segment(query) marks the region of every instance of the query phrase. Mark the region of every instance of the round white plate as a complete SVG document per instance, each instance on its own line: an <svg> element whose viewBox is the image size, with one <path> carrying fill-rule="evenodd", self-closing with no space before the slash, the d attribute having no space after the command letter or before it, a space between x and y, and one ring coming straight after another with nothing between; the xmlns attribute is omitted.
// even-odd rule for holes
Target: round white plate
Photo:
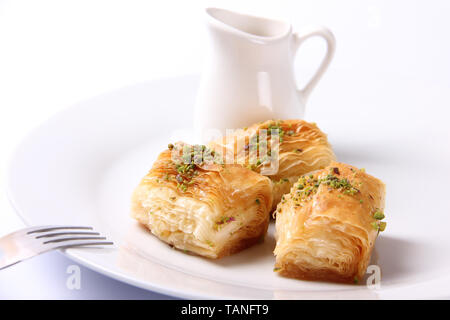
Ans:
<svg viewBox="0 0 450 320"><path fill-rule="evenodd" d="M151 166L158 153L172 141L174 130L187 141L189 134L182 131L190 127L198 78L190 76L156 81L119 90L82 103L58 114L28 136L13 156L9 170L8 193L14 207L28 225L63 224L93 226L115 242L115 247L108 249L69 249L64 252L76 261L109 276L140 287L179 297L236 299L243 298L309 299L328 298L415 298L450 297L450 211L448 190L450 183L449 131L443 107L448 105L448 100L438 100L440 91L434 87L421 88L421 96L411 94L420 85L407 77L394 79L403 83L402 87L385 84L367 87L354 80L352 94L331 85L343 82L330 78L324 82L308 107L308 119L315 121L328 135L340 160L364 168L387 183L387 229L378 238L373 260L382 270L381 287L372 290L364 284L353 285L300 281L281 277L273 272L273 224L264 242L233 256L214 261L184 254L159 241L129 217L130 196L133 189ZM429 104L430 93L437 99Z"/></svg>

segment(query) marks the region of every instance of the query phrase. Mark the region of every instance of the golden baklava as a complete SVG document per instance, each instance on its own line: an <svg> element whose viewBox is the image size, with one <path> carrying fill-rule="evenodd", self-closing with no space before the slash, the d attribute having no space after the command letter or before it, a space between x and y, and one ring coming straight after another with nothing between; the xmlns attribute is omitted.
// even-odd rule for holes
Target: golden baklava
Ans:
<svg viewBox="0 0 450 320"><path fill-rule="evenodd" d="M353 166L341 163L334 162L326 168L301 177L294 185L289 194L284 195L277 208L276 231L277 242L274 252L276 257L275 270L284 276L310 280L325 280L341 282L355 282L361 279L365 273L378 234L386 228L384 220L385 186L380 180Z"/></svg>
<svg viewBox="0 0 450 320"><path fill-rule="evenodd" d="M281 199L282 195L289 192L292 186L300 176L311 171L323 168L336 158L325 133L319 129L315 123L310 123L303 120L269 120L234 132L209 144L210 148L223 154L228 163L234 162L245 166L270 178L273 184L273 210Z"/></svg>
<svg viewBox="0 0 450 320"><path fill-rule="evenodd" d="M240 165L232 164L224 164L220 155L214 151L199 145L193 146L181 143L177 143L161 153L151 169L136 188L132 197L132 216L149 229L155 236L178 249L210 258L219 258L242 250L258 242L266 233L269 220L269 212L272 206L272 189L270 179Z"/></svg>

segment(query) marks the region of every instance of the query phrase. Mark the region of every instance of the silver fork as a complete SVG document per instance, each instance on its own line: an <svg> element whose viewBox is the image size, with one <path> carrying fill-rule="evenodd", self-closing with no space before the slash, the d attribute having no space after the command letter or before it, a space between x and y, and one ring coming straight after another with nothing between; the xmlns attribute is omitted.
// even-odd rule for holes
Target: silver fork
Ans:
<svg viewBox="0 0 450 320"><path fill-rule="evenodd" d="M92 227L78 226L41 226L22 229L0 238L0 270L24 260L51 250L63 248L85 246L97 246L112 245L113 242L108 241L97 232L94 232Z"/></svg>

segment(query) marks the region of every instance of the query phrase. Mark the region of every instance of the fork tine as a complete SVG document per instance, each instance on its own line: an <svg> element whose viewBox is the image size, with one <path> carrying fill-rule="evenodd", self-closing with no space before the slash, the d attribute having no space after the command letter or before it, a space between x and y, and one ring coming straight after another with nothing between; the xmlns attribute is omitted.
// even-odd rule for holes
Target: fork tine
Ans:
<svg viewBox="0 0 450 320"><path fill-rule="evenodd" d="M100 233L96 232L86 232L74 231L70 231L68 232L64 232L50 233L46 233L36 236L35 239L45 238L49 238L58 236L71 235L100 235Z"/></svg>
<svg viewBox="0 0 450 320"><path fill-rule="evenodd" d="M45 232L57 230L65 230L63 229L72 230L78 229L83 230L93 230L93 228L92 227L84 226L44 226L40 227L30 228L27 232L27 234L31 234L36 233Z"/></svg>
<svg viewBox="0 0 450 320"><path fill-rule="evenodd" d="M75 241L92 240L106 240L106 237L98 236L63 236L55 239L51 239L43 242L43 244L55 243L59 243L67 241L72 241L77 240Z"/></svg>
<svg viewBox="0 0 450 320"><path fill-rule="evenodd" d="M62 242L49 244L51 247L51 249L57 249L73 247L92 246L101 246L114 245L114 243L110 241L90 240L72 240L70 241Z"/></svg>

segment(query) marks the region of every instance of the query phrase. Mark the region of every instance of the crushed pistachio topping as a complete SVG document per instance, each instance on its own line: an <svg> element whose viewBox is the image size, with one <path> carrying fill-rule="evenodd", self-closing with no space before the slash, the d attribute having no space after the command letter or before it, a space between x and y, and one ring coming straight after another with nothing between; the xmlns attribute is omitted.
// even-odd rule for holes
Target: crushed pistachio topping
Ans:
<svg viewBox="0 0 450 320"><path fill-rule="evenodd" d="M283 138L285 133L281 125L284 121L280 120L278 121L273 121L265 128L260 128L260 130L267 130L267 136L265 140L259 133L252 134L249 138L249 143L244 146L244 151L257 151L260 160L247 166L250 170L256 170L258 166L264 165L272 161L277 155L273 152L267 142L271 139L272 135L279 135L279 143L283 142ZM294 131L290 130L288 135L293 135L296 133ZM267 154L262 154L261 150L267 150Z"/></svg>
<svg viewBox="0 0 450 320"><path fill-rule="evenodd" d="M222 226L234 221L236 221L236 219L235 218L231 216L232 217L226 216L224 216L219 219L219 220L215 222L214 227L214 228L216 231L220 229Z"/></svg>
<svg viewBox="0 0 450 320"><path fill-rule="evenodd" d="M281 270L281 268L277 267L276 267L272 270L275 272L277 272Z"/></svg>
<svg viewBox="0 0 450 320"><path fill-rule="evenodd" d="M280 138L280 142L282 142L285 133L281 125L282 122L281 121L277 121L270 124L267 129L268 131L268 135L271 135L273 132L278 134Z"/></svg>
<svg viewBox="0 0 450 320"><path fill-rule="evenodd" d="M165 181L173 180L177 183L177 187L183 192L187 191L189 185L194 184L193 178L199 174L198 168L208 161L218 164L222 164L221 158L217 155L215 151L210 149L203 145L193 145L195 146L184 145L183 148L181 158L171 161L177 173L173 177L166 173L164 176ZM177 150L178 145L171 144L167 145L169 150Z"/></svg>
<svg viewBox="0 0 450 320"><path fill-rule="evenodd" d="M355 284L358 284L359 282L359 281L358 277L355 276L353 280L354 285Z"/></svg>
<svg viewBox="0 0 450 320"><path fill-rule="evenodd" d="M255 200L256 204L260 205L261 202L259 198L258 198Z"/></svg>
<svg viewBox="0 0 450 320"><path fill-rule="evenodd" d="M208 240L205 241L205 242L208 246L213 247L214 247L214 243L212 241Z"/></svg>
<svg viewBox="0 0 450 320"><path fill-rule="evenodd" d="M377 209L376 209L373 215L373 218L377 220L375 222L374 220L371 224L373 228L379 232L385 231L387 223L383 221L382 221L385 217L384 213L381 210Z"/></svg>
<svg viewBox="0 0 450 320"><path fill-rule="evenodd" d="M320 180L320 183L323 183L335 189L338 189L345 194L348 194L353 195L359 192L359 190L352 185L349 180L345 178L341 179L331 174L330 174L326 176L326 178Z"/></svg>
<svg viewBox="0 0 450 320"><path fill-rule="evenodd" d="M282 178L277 181L273 181L273 180L271 181L275 184L281 184L289 182L289 179L286 178Z"/></svg>
<svg viewBox="0 0 450 320"><path fill-rule="evenodd" d="M385 216L383 212L379 210L376 210L373 216L376 220L381 220L385 218Z"/></svg>
<svg viewBox="0 0 450 320"><path fill-rule="evenodd" d="M349 180L345 178L341 179L331 173L322 178L314 178L314 175L310 174L309 176L303 176L298 180L297 189L293 198L297 202L305 201L310 200L312 195L316 193L320 185L324 185L328 187L329 190L335 189L339 190L342 194L347 195L355 195L360 191L352 185ZM342 195L337 196L342 198Z"/></svg>

